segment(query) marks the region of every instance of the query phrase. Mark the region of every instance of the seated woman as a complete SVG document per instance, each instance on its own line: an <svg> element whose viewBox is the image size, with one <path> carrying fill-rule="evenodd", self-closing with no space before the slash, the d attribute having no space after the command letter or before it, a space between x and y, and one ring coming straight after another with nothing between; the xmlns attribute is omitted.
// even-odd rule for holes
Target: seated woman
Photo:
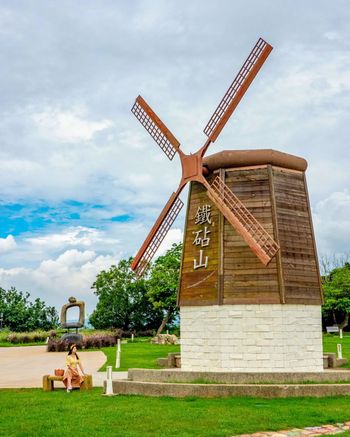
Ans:
<svg viewBox="0 0 350 437"><path fill-rule="evenodd" d="M64 373L63 378L63 382L67 388L67 392L71 392L73 388L79 388L84 380L84 371L81 363L77 354L77 349L76 344L72 344L69 348L68 354L66 360L67 367Z"/></svg>

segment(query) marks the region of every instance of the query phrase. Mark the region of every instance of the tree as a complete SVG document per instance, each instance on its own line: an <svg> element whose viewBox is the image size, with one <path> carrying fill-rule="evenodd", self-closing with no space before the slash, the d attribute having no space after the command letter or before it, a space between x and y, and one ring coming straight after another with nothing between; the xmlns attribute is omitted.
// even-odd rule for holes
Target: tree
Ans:
<svg viewBox="0 0 350 437"><path fill-rule="evenodd" d="M163 314L163 319L158 329L157 334L161 333L167 323L172 321L178 315L177 296L182 250L182 243L177 244L173 244L171 248L167 251L165 255L158 257L151 268L149 280L147 282L147 286L148 290L147 295L150 301L156 309L161 310Z"/></svg>
<svg viewBox="0 0 350 437"><path fill-rule="evenodd" d="M337 320L341 320L338 327L342 329L348 326L350 311L350 263L346 262L343 267L339 267L334 269L327 275L323 277L323 289L325 302L323 308L324 316L331 315L334 323L337 324Z"/></svg>
<svg viewBox="0 0 350 437"><path fill-rule="evenodd" d="M27 325L27 330L31 331L37 329L47 330L55 328L58 326L59 319L57 311L55 307L51 306L46 306L45 302L38 298L34 302L29 304L29 315Z"/></svg>
<svg viewBox="0 0 350 437"><path fill-rule="evenodd" d="M130 268L131 259L127 260L121 260L117 266L113 266L107 271L101 271L97 276L96 280L92 286L99 299L96 308L90 317L90 322L94 327L99 329L118 328L125 330L142 330L153 329L159 324L162 317L161 311L154 308L147 298L145 281L136 279L134 274Z"/></svg>
<svg viewBox="0 0 350 437"><path fill-rule="evenodd" d="M344 253L329 255L323 255L319 258L319 262L321 270L321 274L325 277L329 277L330 272L334 269L343 267L345 264L350 262L350 252L346 252Z"/></svg>
<svg viewBox="0 0 350 437"><path fill-rule="evenodd" d="M38 329L47 330L57 327L58 323L58 315L56 310L54 307L46 306L45 302L44 302L38 298L33 303L29 301L30 294L18 291L12 286L8 291L0 287L0 311L3 319L2 326L18 332L31 331Z"/></svg>

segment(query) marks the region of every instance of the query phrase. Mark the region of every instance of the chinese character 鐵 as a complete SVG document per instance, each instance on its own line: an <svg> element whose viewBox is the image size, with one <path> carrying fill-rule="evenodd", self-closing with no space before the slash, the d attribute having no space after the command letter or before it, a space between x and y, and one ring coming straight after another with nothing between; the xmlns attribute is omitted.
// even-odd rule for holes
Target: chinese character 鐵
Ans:
<svg viewBox="0 0 350 437"><path fill-rule="evenodd" d="M195 224L203 224L207 222L207 223L211 224L211 205L205 205L201 206L203 207L199 206L195 215Z"/></svg>

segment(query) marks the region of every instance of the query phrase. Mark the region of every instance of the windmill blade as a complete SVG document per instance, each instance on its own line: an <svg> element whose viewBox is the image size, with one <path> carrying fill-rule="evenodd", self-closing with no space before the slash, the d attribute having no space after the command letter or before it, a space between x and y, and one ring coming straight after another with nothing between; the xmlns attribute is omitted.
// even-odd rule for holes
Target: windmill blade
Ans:
<svg viewBox="0 0 350 437"><path fill-rule="evenodd" d="M171 161L179 148L180 143L166 126L159 118L141 96L138 96L131 110L132 112L145 128L160 147L164 152Z"/></svg>
<svg viewBox="0 0 350 437"><path fill-rule="evenodd" d="M232 192L226 184L217 176L210 185L206 183L207 193L208 195L225 217L242 237L265 266L270 262L279 249L279 246L270 235L236 196Z"/></svg>
<svg viewBox="0 0 350 437"><path fill-rule="evenodd" d="M130 268L135 271L137 278L141 277L144 273L152 258L162 242L173 223L184 205L179 196L182 187L177 190L177 192L172 194L168 201L143 244L133 261Z"/></svg>
<svg viewBox="0 0 350 437"><path fill-rule="evenodd" d="M205 128L204 132L212 142L215 142L218 136L240 101L252 82L265 61L272 50L272 47L262 39L260 38L256 44L231 85L224 96Z"/></svg>

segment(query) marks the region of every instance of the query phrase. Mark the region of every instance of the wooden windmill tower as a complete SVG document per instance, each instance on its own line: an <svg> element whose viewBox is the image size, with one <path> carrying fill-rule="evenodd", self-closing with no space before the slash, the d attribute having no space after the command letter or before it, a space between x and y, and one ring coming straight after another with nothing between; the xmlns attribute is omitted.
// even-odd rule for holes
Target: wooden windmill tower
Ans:
<svg viewBox="0 0 350 437"><path fill-rule="evenodd" d="M248 151L226 151L204 158L207 149L216 139L273 48L263 40L259 39L203 131L209 138L195 154L185 155L180 148L180 143L141 97L137 98L132 111L171 161L178 152L182 167L182 177L177 190L172 194L135 258L131 267L141 277L183 205L179 196L186 183L190 182L189 200L187 209L181 277L178 298L181 314L181 346L182 366L183 370L270 371L322 371L322 344L320 307L322 300L316 251L305 179L306 161L301 158L270 150Z"/></svg>

